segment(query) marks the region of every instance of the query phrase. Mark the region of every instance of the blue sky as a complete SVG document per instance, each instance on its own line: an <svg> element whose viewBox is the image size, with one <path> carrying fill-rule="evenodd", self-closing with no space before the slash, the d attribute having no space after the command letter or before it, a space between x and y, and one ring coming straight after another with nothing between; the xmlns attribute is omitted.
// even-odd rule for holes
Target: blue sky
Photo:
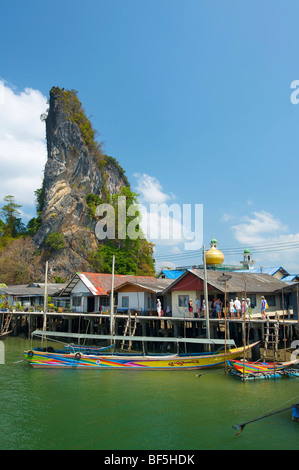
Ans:
<svg viewBox="0 0 299 470"><path fill-rule="evenodd" d="M133 188L149 189L162 201L204 206L204 242L206 246L214 236L218 239L221 248L233 247L237 249L225 258L226 263L240 262L241 256L238 252L247 246L253 249L258 245L290 243L299 239L298 194L299 106L291 103L291 83L299 78L298 54L299 34L298 21L299 1L255 0L100 0L72 1L0 0L1 10L0 24L1 56L2 105L0 87L0 160L5 180L0 192L1 197L12 192L23 205L24 217L33 213L34 200L33 189L40 186L45 158L43 147L44 130L39 118L52 85L75 89L103 144L105 153L116 158L124 168ZM257 266L281 265L292 272L299 272L299 249L268 252L257 251L255 257ZM201 262L200 256L183 256L182 244L157 244L156 254L162 264L182 265ZM150 202L146 195L141 193L141 199Z"/></svg>

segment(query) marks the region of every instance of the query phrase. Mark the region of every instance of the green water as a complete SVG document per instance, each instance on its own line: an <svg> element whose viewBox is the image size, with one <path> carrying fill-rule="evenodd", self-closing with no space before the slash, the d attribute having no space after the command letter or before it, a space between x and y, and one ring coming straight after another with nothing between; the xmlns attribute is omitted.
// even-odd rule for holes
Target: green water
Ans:
<svg viewBox="0 0 299 470"><path fill-rule="evenodd" d="M0 395L1 399L0 420L0 450L7 450L163 450L229 450L264 449L299 450L299 424L292 421L292 410L287 411L248 425L240 435L236 436L232 426L258 417L266 413L278 410L299 402L299 379L281 379L274 381L259 381L243 383L235 378L224 374L224 369L213 372L193 371L171 371L167 372L49 370L33 369L23 358L23 350L31 347L29 340L11 337L5 340L5 364L0 366Z"/></svg>

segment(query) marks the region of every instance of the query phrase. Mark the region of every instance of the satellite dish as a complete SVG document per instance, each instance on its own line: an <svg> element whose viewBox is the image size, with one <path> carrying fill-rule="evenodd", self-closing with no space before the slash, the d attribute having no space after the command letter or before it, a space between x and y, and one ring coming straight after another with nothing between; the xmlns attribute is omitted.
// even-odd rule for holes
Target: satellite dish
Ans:
<svg viewBox="0 0 299 470"><path fill-rule="evenodd" d="M229 275L223 273L222 276L221 276L216 280L220 282L225 282L231 279L232 277L233 276Z"/></svg>

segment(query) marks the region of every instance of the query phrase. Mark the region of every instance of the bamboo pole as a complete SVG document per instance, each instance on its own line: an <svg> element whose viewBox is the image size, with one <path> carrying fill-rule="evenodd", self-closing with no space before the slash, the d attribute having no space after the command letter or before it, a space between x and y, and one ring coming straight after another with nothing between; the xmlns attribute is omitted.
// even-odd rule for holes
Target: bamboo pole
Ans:
<svg viewBox="0 0 299 470"><path fill-rule="evenodd" d="M46 261L45 276L44 296L44 310L43 327L43 331L46 331L47 325L47 305L48 301L47 288L48 268L48 261ZM44 340L44 336L42 336L42 344Z"/></svg>
<svg viewBox="0 0 299 470"><path fill-rule="evenodd" d="M226 301L227 282L225 279L225 298L224 309L225 327L225 375L227 372L227 362L226 358L227 350L227 318Z"/></svg>
<svg viewBox="0 0 299 470"><path fill-rule="evenodd" d="M225 371L225 375L227 372L227 363L226 359L227 347L227 310L226 306L227 288L227 282L231 277L231 276L224 273L222 273L222 274L217 280L220 282L224 282L225 284L225 292L224 309L225 329Z"/></svg>
<svg viewBox="0 0 299 470"><path fill-rule="evenodd" d="M111 297L110 308L110 335L112 336L114 333L114 275L115 259L115 255L113 255L112 264L112 269L111 288Z"/></svg>
<svg viewBox="0 0 299 470"><path fill-rule="evenodd" d="M246 349L245 351L246 345L246 311L245 304L244 302L243 315L243 345L244 349L243 354L243 382L245 382L245 363ZM246 299L247 285L245 280L245 299ZM246 302L246 300L244 301Z"/></svg>
<svg viewBox="0 0 299 470"><path fill-rule="evenodd" d="M285 327L285 321L284 304L284 289L282 289L282 300L283 316L283 329L284 334L283 336L284 346L285 358L285 362L286 360L286 344Z"/></svg>
<svg viewBox="0 0 299 470"><path fill-rule="evenodd" d="M244 423L232 426L234 428L232 429L238 430L238 433L236 435L240 434L242 432L246 425L257 421L274 415L282 412L292 408L298 406L298 404L295 404L291 406L274 412L269 413L258 418L248 421Z"/></svg>
<svg viewBox="0 0 299 470"><path fill-rule="evenodd" d="M206 256L205 247L203 244L203 255L204 275L204 294L206 313L206 338L209 339L210 339L210 331L209 312L208 293L207 283L207 279L206 260Z"/></svg>

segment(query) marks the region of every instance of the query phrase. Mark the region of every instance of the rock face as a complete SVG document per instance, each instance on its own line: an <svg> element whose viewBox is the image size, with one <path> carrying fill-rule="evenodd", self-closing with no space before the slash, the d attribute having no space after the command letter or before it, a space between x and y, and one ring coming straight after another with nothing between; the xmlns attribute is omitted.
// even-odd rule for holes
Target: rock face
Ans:
<svg viewBox="0 0 299 470"><path fill-rule="evenodd" d="M82 107L74 92L66 92L56 87L51 89L48 115L46 119L46 132L48 157L45 167L43 189L43 198L41 220L41 225L34 237L34 243L40 249L44 249L48 235L52 233L61 234L64 238L64 249L49 256L49 269L52 274L68 275L80 270L88 270L86 255L89 251L97 249L98 244L94 233L95 221L90 217L86 200L88 194L98 195L101 199L105 199L105 193L115 194L124 186L128 185L124 172L111 158L106 161L100 148L90 145L84 132L84 126L90 124L85 115L82 125ZM73 115L74 105L77 113ZM74 103L70 107L70 99Z"/></svg>

